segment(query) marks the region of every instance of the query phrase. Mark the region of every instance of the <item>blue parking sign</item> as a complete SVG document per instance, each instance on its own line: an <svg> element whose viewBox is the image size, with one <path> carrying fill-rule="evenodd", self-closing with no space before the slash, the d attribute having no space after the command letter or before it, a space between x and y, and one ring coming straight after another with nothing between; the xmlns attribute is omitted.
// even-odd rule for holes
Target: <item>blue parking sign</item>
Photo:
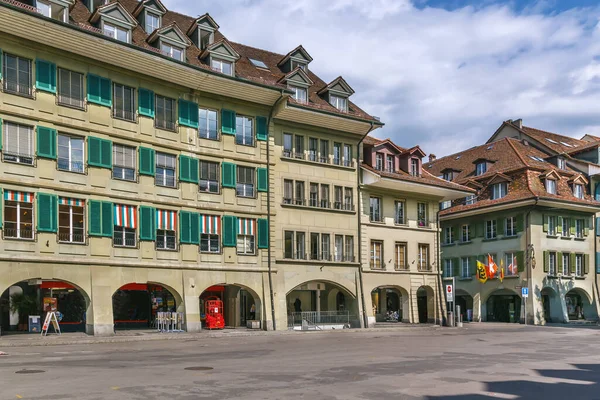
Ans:
<svg viewBox="0 0 600 400"><path fill-rule="evenodd" d="M528 297L528 287L522 287L522 297Z"/></svg>

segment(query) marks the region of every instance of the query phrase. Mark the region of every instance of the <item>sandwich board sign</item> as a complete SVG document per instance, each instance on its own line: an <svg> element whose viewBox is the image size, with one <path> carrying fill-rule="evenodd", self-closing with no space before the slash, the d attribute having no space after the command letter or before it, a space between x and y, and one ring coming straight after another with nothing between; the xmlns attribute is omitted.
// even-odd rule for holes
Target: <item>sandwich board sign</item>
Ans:
<svg viewBox="0 0 600 400"><path fill-rule="evenodd" d="M52 325L55 331L58 335L61 335L60 327L58 321L56 314L56 312L52 311L46 314L45 320L42 329L41 333L42 337L47 335L50 324Z"/></svg>

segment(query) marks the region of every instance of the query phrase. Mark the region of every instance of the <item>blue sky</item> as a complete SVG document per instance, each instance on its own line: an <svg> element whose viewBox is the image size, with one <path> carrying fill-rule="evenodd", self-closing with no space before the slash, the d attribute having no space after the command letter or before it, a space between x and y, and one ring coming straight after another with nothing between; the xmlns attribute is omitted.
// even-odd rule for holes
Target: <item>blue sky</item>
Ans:
<svg viewBox="0 0 600 400"><path fill-rule="evenodd" d="M529 2L520 0L515 2L448 0L231 0L195 2L187 0L163 0L168 8L190 15L210 13L230 40L284 54L302 43L314 59L309 67L327 82L342 74L356 92L351 99L371 114L379 116L387 125L374 133L379 138L389 137L406 148L419 143L425 152L442 156L485 142L505 119L523 118L525 125L578 137L586 133L600 134L600 5L589 0L552 0Z"/></svg>

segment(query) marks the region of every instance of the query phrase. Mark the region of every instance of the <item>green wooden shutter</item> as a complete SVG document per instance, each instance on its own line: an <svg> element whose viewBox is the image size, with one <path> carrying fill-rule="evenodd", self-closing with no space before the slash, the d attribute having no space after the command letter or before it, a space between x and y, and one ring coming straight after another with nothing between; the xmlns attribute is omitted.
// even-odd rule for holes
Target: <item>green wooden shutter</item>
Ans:
<svg viewBox="0 0 600 400"><path fill-rule="evenodd" d="M58 201L57 196L43 193L37 193L37 230L41 232L57 232L57 207Z"/></svg>
<svg viewBox="0 0 600 400"><path fill-rule="evenodd" d="M3 135L2 124L2 120L0 117L0 149L1 151L3 147L2 146ZM0 53L0 59L1 57L1 51ZM0 70L1 68L1 62L0 64ZM1 76L0 74L0 78L1 80Z"/></svg>
<svg viewBox="0 0 600 400"><path fill-rule="evenodd" d="M197 244L197 246L200 242L200 214L196 213L190 213L192 214L190 220L190 239L192 244Z"/></svg>
<svg viewBox="0 0 600 400"><path fill-rule="evenodd" d="M549 252L547 251L543 251L543 271L544 273L548 273L549 271Z"/></svg>
<svg viewBox="0 0 600 400"><path fill-rule="evenodd" d="M570 232L569 232L571 236L574 236L576 232L576 219L574 218L570 218Z"/></svg>
<svg viewBox="0 0 600 400"><path fill-rule="evenodd" d="M102 202L94 200L89 200L88 205L89 215L88 228L88 232L90 236L102 236Z"/></svg>
<svg viewBox="0 0 600 400"><path fill-rule="evenodd" d="M557 219L556 231L558 234L562 234L562 228L563 218L562 216L558 216Z"/></svg>
<svg viewBox="0 0 600 400"><path fill-rule="evenodd" d="M112 169L112 143L111 141L90 136L88 139L88 165L98 167Z"/></svg>
<svg viewBox="0 0 600 400"><path fill-rule="evenodd" d="M589 274L590 256L587 252L584 256L584 261L583 259L584 265L583 271L585 276L586 275Z"/></svg>
<svg viewBox="0 0 600 400"><path fill-rule="evenodd" d="M600 236L600 217L596 217L596 222L595 231L597 236ZM0 121L0 133L1 131L1 119ZM0 148L1 150L1 145Z"/></svg>
<svg viewBox="0 0 600 400"><path fill-rule="evenodd" d="M477 273L477 257L473 256L469 257L470 276L476 275Z"/></svg>
<svg viewBox="0 0 600 400"><path fill-rule="evenodd" d="M3 63L3 54L1 48L0 50L0 80L2 79Z"/></svg>
<svg viewBox="0 0 600 400"><path fill-rule="evenodd" d="M180 98L178 102L179 114L179 125L185 126L197 129L198 127L198 104L191 102L181 99Z"/></svg>
<svg viewBox="0 0 600 400"><path fill-rule="evenodd" d="M114 223L113 217L114 207L112 202L102 202L102 207L101 205L102 211L101 221L102 229L102 236L107 237L113 237Z"/></svg>
<svg viewBox="0 0 600 400"><path fill-rule="evenodd" d="M584 229L583 233L584 237L587 237L589 234L590 222L590 218L584 218L583 223L584 221Z"/></svg>
<svg viewBox="0 0 600 400"><path fill-rule="evenodd" d="M460 277L461 273L461 271L460 258L452 258L451 260L453 271L453 276L458 277Z"/></svg>
<svg viewBox="0 0 600 400"><path fill-rule="evenodd" d="M266 141L268 138L267 117L257 116L256 119L256 139L259 140Z"/></svg>
<svg viewBox="0 0 600 400"><path fill-rule="evenodd" d="M262 192L267 192L268 190L268 170L265 168L257 168L257 191Z"/></svg>
<svg viewBox="0 0 600 400"><path fill-rule="evenodd" d="M52 93L56 93L56 65L50 62L38 59L36 59L36 89Z"/></svg>
<svg viewBox="0 0 600 400"><path fill-rule="evenodd" d="M600 273L600 252L597 252L596 255L596 273ZM1 195L1 190L0 193Z"/></svg>
<svg viewBox="0 0 600 400"><path fill-rule="evenodd" d="M139 171L140 175L144 175L155 176L155 151L156 150L144 147L139 147Z"/></svg>
<svg viewBox="0 0 600 400"><path fill-rule="evenodd" d="M150 241L154 241L156 237L156 209L152 207L146 206L140 206L139 211L140 238L140 240Z"/></svg>
<svg viewBox="0 0 600 400"><path fill-rule="evenodd" d="M179 180L183 182L188 182L198 184L199 180L199 164L198 160L192 157L184 156L180 156L179 159L180 168L179 169Z"/></svg>
<svg viewBox="0 0 600 400"><path fill-rule="evenodd" d="M235 111L225 109L221 109L221 121L222 125L221 130L222 134L232 135L236 135L236 115Z"/></svg>
<svg viewBox="0 0 600 400"><path fill-rule="evenodd" d="M522 232L524 229L524 215L522 214L518 214L516 217L516 228L517 232Z"/></svg>
<svg viewBox="0 0 600 400"><path fill-rule="evenodd" d="M549 227L548 224L548 217L547 215L543 215L543 232L548 232Z"/></svg>
<svg viewBox="0 0 600 400"><path fill-rule="evenodd" d="M199 244L199 214L191 212L185 211L180 211L180 242L183 244Z"/></svg>
<svg viewBox="0 0 600 400"><path fill-rule="evenodd" d="M562 273L563 264L562 257L563 253L561 252L557 252L556 255L556 263L557 269L556 273L558 274L559 272Z"/></svg>
<svg viewBox="0 0 600 400"><path fill-rule="evenodd" d="M222 164L222 186L229 188L236 188L236 165L232 163L224 162Z"/></svg>
<svg viewBox="0 0 600 400"><path fill-rule="evenodd" d="M3 225L2 222L2 212L1 199L0 201L0 227L1 229ZM3 194L3 191L0 187L0 199L2 198ZM0 58L1 56L1 50L0 52ZM0 66L1 68L1 64ZM599 252L598 254L600 254Z"/></svg>
<svg viewBox="0 0 600 400"><path fill-rule="evenodd" d="M236 247L237 241L237 217L233 216L222 216L223 225L222 223L223 237L223 247Z"/></svg>
<svg viewBox="0 0 600 400"><path fill-rule="evenodd" d="M55 129L47 128L48 127L37 126L37 151L36 153L38 157L53 159L57 159L57 133Z"/></svg>
<svg viewBox="0 0 600 400"><path fill-rule="evenodd" d="M497 218L497 235L504 235L505 233L505 224L506 218L502 217L504 218Z"/></svg>
<svg viewBox="0 0 600 400"><path fill-rule="evenodd" d="M571 253L570 256L570 274L575 274L576 270L576 255L575 253Z"/></svg>
<svg viewBox="0 0 600 400"><path fill-rule="evenodd" d="M155 96L153 91L139 87L138 92L138 111L139 115L148 116L146 117L154 118L155 114Z"/></svg>
<svg viewBox="0 0 600 400"><path fill-rule="evenodd" d="M452 243L460 241L458 239L458 237L459 227L457 226L453 226L451 227L452 235Z"/></svg>
<svg viewBox="0 0 600 400"><path fill-rule="evenodd" d="M258 248L261 249L267 249L269 245L269 237L268 220L266 219L258 219L257 221L258 243Z"/></svg>
<svg viewBox="0 0 600 400"><path fill-rule="evenodd" d="M520 251L515 253L515 256L517 260L517 266L518 272L524 272L525 270L525 265L524 252L522 251Z"/></svg>
<svg viewBox="0 0 600 400"><path fill-rule="evenodd" d="M88 102L108 107L112 107L112 83L110 79L105 78L91 74L87 74L87 87L88 91L87 98Z"/></svg>

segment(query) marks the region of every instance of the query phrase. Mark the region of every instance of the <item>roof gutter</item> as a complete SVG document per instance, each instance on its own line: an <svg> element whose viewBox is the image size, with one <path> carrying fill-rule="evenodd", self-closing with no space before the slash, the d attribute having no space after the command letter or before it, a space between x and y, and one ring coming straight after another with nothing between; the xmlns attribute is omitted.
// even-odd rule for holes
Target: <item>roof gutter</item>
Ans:
<svg viewBox="0 0 600 400"><path fill-rule="evenodd" d="M291 103L287 106L292 107L299 108L304 110L311 111L328 115L337 117L356 121L370 124L370 128L368 131L359 142L360 144L368 134L373 130L380 127L383 127L385 124L379 121L366 119L355 117L341 113L334 112L325 110L319 110L301 105L299 104ZM376 128L373 127L376 126Z"/></svg>

